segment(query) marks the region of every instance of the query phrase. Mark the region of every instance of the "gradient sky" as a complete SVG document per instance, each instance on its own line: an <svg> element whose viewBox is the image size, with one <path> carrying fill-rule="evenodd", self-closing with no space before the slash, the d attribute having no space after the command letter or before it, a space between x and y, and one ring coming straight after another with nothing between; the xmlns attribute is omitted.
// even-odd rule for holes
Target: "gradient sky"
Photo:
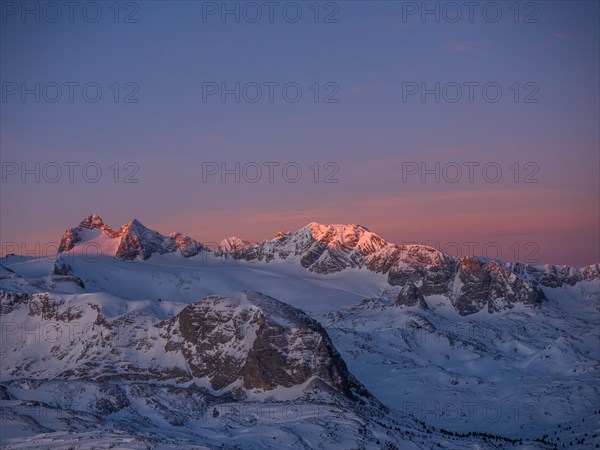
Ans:
<svg viewBox="0 0 600 450"><path fill-rule="evenodd" d="M539 1L534 23L514 23L510 2L501 2L503 15L497 23L488 23L477 9L472 23L465 17L457 23L402 17L406 2L338 2L337 23L314 23L309 1L301 3L303 16L299 23L287 23L277 9L274 22L221 21L218 16L202 17L202 2L137 2L136 23L114 23L110 2L102 3L102 17L96 24L84 21L78 8L71 24L65 14L57 23L4 14L0 28L0 74L3 92L15 83L99 83L104 96L96 103L86 102L77 88L73 103L66 99L66 88L57 104L13 95L2 99L0 131L1 157L5 179L0 186L1 242L32 246L58 240L64 230L94 211L115 228L135 217L160 232L181 231L203 242L217 242L231 234L256 241L271 237L281 229L294 230L310 222L363 224L391 242L422 242L466 255L470 246L501 248L503 258L582 266L600 261L599 1ZM274 102L245 103L221 102L216 96L203 103L202 83L298 82L304 90L300 102L288 104L277 90ZM276 169L273 184L265 176L256 183L202 179L202 162L250 163L297 162L304 170L299 183L288 183ZM418 95L402 102L403 83L471 82L500 84L504 96L496 103L486 103L477 89L472 104L464 97L459 103L420 101ZM104 170L97 184L84 181L79 167L71 184L65 170L56 184L5 174L12 162L51 168L48 163L98 163ZM474 162L480 164L472 184L465 173L458 183L402 176L403 162L435 164ZM338 103L314 103L309 85L336 83ZM111 84L136 83L138 103L113 102ZM329 161L338 166L337 183L315 183L309 166L317 161L323 173ZM537 103L514 102L509 85L535 83ZM139 166L138 183L115 183L109 166L119 163L121 181L127 161ZM490 162L504 169L499 182L491 183L482 178L481 167ZM534 183L522 183L532 167L538 168ZM517 183L509 167L516 162L521 169Z"/></svg>

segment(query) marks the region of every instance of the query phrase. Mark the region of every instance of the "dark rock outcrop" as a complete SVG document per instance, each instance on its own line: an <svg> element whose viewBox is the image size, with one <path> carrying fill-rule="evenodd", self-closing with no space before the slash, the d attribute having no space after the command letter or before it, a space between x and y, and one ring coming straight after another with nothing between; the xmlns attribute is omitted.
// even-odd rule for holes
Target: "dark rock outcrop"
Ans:
<svg viewBox="0 0 600 450"><path fill-rule="evenodd" d="M72 267L62 258L59 256L55 261L52 272L53 275L73 275Z"/></svg>
<svg viewBox="0 0 600 450"><path fill-rule="evenodd" d="M240 382L243 388L269 390L278 387L291 387L304 384L312 378L317 378L352 399L355 395L371 397L367 390L351 375L324 328L316 321L297 309L257 292L246 291L233 297L210 296L188 306L172 319L157 325L165 331L162 336L169 341L164 350L182 352L194 376L198 378L209 378L213 389L219 390Z"/></svg>
<svg viewBox="0 0 600 450"><path fill-rule="evenodd" d="M530 306L539 306L545 298L544 292L533 283L525 279L521 279L508 268L495 261L485 262L473 257L466 257L460 260L457 274L460 290L451 297L454 306L461 315L466 315L476 313L487 307L488 312L492 313L512 308L514 304L518 303Z"/></svg>
<svg viewBox="0 0 600 450"><path fill-rule="evenodd" d="M427 304L423 295L417 286L416 286L411 282L407 282L402 288L396 299L395 304L397 306L408 306L410 307L418 305L423 309L429 309Z"/></svg>

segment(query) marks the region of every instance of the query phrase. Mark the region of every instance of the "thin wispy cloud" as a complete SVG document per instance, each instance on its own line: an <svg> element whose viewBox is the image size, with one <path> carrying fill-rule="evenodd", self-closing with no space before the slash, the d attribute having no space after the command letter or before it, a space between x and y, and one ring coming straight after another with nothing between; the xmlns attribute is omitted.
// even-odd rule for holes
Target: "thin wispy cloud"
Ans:
<svg viewBox="0 0 600 450"><path fill-rule="evenodd" d="M557 32L553 33L553 35L556 39L564 41L568 41L575 40L575 35L571 33L561 32Z"/></svg>
<svg viewBox="0 0 600 450"><path fill-rule="evenodd" d="M468 40L466 41L461 41L446 43L443 47L447 50L455 52L467 52L471 51L476 48L477 44L475 41Z"/></svg>

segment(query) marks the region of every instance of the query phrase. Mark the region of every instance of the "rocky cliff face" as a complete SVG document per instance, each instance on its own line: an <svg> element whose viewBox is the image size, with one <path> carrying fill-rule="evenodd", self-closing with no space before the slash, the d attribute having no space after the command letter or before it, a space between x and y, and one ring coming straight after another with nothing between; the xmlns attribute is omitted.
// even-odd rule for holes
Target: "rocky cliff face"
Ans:
<svg viewBox="0 0 600 450"><path fill-rule="evenodd" d="M167 238L159 233L149 229L144 226L138 221L134 219L119 230L120 242L116 252L117 259L126 260L133 260L139 257L143 259L148 259L152 254L156 253L161 254L174 252L177 248L176 240L172 238Z"/></svg>
<svg viewBox="0 0 600 450"><path fill-rule="evenodd" d="M55 260L52 272L53 275L73 275L73 271L71 265L66 262L63 258L59 256Z"/></svg>
<svg viewBox="0 0 600 450"><path fill-rule="evenodd" d="M485 308L491 313L509 309L518 303L530 306L539 306L545 298L543 291L530 281L519 277L508 268L495 261L484 262L472 257L464 257L459 263L456 280L452 285L460 287L454 291L451 298L455 307L462 316L478 312Z"/></svg>
<svg viewBox="0 0 600 450"><path fill-rule="evenodd" d="M412 282L407 282L402 288L396 297L395 306L406 306L410 307L418 305L421 309L428 309L428 306L422 293Z"/></svg>
<svg viewBox="0 0 600 450"><path fill-rule="evenodd" d="M279 387L289 388L303 384L312 379L318 379L352 399L355 395L370 396L366 390L350 373L323 327L300 310L257 292L246 291L234 296L210 296L185 308L174 318L158 325L163 331L160 335L168 341L165 347L166 351L178 351L183 354L193 377L209 379L213 389L220 390L234 385L246 389L270 390Z"/></svg>
<svg viewBox="0 0 600 450"><path fill-rule="evenodd" d="M389 244L381 251L369 256L366 267L375 272L388 273L388 282L394 286L401 286L409 282L416 284L425 296L448 293L448 285L455 275L458 263L456 259L425 245L399 245Z"/></svg>

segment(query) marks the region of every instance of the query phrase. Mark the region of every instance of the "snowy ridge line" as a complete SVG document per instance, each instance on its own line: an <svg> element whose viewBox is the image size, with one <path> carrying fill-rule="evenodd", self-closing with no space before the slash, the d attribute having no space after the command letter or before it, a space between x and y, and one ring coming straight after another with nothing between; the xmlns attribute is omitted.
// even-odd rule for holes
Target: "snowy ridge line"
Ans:
<svg viewBox="0 0 600 450"><path fill-rule="evenodd" d="M148 228L135 219L120 227L117 231L105 224L100 216L92 214L83 219L78 226L67 230L60 241L56 252L64 259L77 255L93 262L107 256L113 256L116 260L125 262L140 259L147 259L154 253L162 254L178 251L187 258L201 254L205 260L207 252L224 258L228 256L235 260L258 260L268 262L278 260L301 264L309 270L321 273L330 273L350 267L367 267L371 270L387 273L392 265L401 263L410 264L416 255L426 264L433 265L441 261L455 266L462 261L474 258L483 263L495 262L521 277L536 281L545 285L559 283L573 284L578 281L600 279L600 263L580 268L550 264L542 265L532 265L472 255L457 258L426 244L408 243L394 244L384 240L364 226L354 224L340 225L327 225L313 222L294 232L284 231L277 233L274 238L260 243L255 243L233 236L224 239L219 243L201 243L178 232L166 236ZM39 258L56 257L52 251L57 245L53 242L45 246ZM3 246L4 253L12 254L20 247L15 242Z"/></svg>
<svg viewBox="0 0 600 450"><path fill-rule="evenodd" d="M277 233L275 237L262 243L255 243L233 236L224 239L219 243L208 243L215 245L213 250L189 237L176 232L169 235L169 239L175 239L177 249L182 250L184 256L195 256L194 247L200 250L211 251L217 254L229 254L235 258L262 258L269 262L275 256L271 254L277 248L280 258L294 262L301 261L300 247L297 241L303 238L318 242L331 249L355 251L364 257L380 251L384 254L398 248L401 258L420 249L427 252L433 252L453 260L460 260L467 257L478 258L489 261L496 261L505 266L515 266L515 271L527 271L534 273L541 271L557 273L566 278L581 276L585 278L598 277L599 263L580 268L550 264L542 265L529 265L516 262L509 263L496 258L491 259L486 256L469 255L464 257L455 257L426 244L410 243L394 244L384 240L364 226L353 224L341 225L337 224L329 225L312 222L295 232L284 231ZM78 243L84 244L86 240L77 235L84 229L90 230L99 229L110 238L128 238L130 234L141 235L140 244L150 246L140 254L131 255L123 249L115 255L120 259L125 260L141 257L146 260L153 251L160 253L175 251L171 242L153 248L154 240L163 240L167 237L149 229L135 219L122 226L116 231L104 223L101 217L96 214L91 214L82 220L78 227L68 229L61 240L57 253L69 252ZM285 248L281 245L291 236L296 240ZM109 249L113 252L104 252L99 255L114 255L115 246L119 249L120 243ZM318 270L317 266L309 270ZM100 251L104 249L98 245Z"/></svg>
<svg viewBox="0 0 600 450"><path fill-rule="evenodd" d="M86 288L89 282L98 283L96 278L89 279L82 274L92 270L91 265L106 266L115 274L132 270L137 272L141 267L131 263L141 262L156 267L164 265L180 271L181 288L191 291L202 284L201 271L223 271L236 264L245 269L245 264L250 262L253 269L268 271L262 263L269 265L284 262L321 276L326 283L331 276L350 271L366 271L384 276L399 305L410 306L418 304L423 308L428 308L429 297L445 296L460 315L472 315L484 310L491 314L512 309L519 304L538 309L547 301L544 289L588 283L600 284L600 263L579 269L567 266L536 266L468 256L458 259L427 246L414 244L393 245L361 225L324 225L313 222L295 232L279 232L274 239L256 245L235 237L226 238L213 252L205 245L178 233L166 236L147 228L135 219L115 231L94 214L83 219L78 227L69 229L63 237L51 273L56 276L75 276L80 278L80 285ZM20 262L23 266L42 265L47 262L33 259ZM184 257L161 261L160 257L169 255ZM8 266L16 262L14 257L3 260ZM91 246L97 249L95 253L88 251ZM222 270L218 268L217 263L223 264Z"/></svg>

